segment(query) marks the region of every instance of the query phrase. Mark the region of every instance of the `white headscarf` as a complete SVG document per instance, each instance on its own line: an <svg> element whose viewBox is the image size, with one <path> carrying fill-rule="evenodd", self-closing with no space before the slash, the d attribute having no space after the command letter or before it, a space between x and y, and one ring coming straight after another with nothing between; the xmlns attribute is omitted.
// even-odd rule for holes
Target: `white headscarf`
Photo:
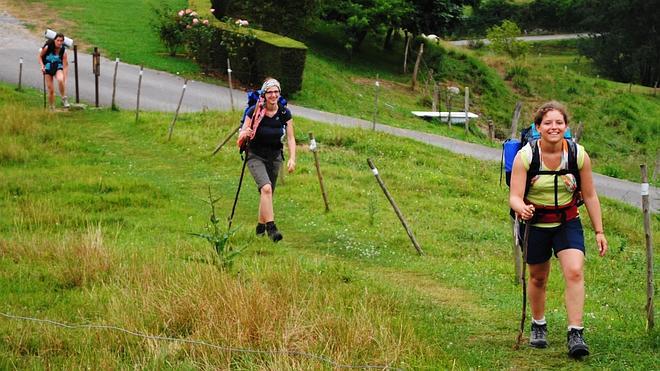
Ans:
<svg viewBox="0 0 660 371"><path fill-rule="evenodd" d="M272 78L267 80L263 83L261 90L264 94L267 90L268 89L273 87L277 87L280 92L281 90L280 83L275 79Z"/></svg>

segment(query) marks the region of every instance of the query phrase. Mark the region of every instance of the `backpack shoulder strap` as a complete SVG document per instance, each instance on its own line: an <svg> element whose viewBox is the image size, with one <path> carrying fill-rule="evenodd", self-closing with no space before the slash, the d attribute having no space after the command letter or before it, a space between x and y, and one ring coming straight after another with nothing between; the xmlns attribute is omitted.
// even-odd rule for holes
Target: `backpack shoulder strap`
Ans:
<svg viewBox="0 0 660 371"><path fill-rule="evenodd" d="M531 182L534 177L539 174L540 168L540 155L538 143L538 140L535 139L528 142L532 151L531 161L529 167L527 171L526 179L526 183L524 196L526 198L529 192L531 186Z"/></svg>
<svg viewBox="0 0 660 371"><path fill-rule="evenodd" d="M568 172L574 175L576 182L577 186L576 191L581 191L580 185L581 187L580 178L580 170L578 166L578 145L573 140L569 139L565 139L568 145Z"/></svg>

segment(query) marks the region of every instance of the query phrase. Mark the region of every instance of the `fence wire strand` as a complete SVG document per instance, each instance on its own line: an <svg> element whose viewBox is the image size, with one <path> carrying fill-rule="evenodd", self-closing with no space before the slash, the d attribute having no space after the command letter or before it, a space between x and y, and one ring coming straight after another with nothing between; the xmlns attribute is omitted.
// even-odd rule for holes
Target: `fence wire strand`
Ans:
<svg viewBox="0 0 660 371"><path fill-rule="evenodd" d="M344 369L370 369L393 370L401 370L403 369L390 367L389 365L355 365L338 363L327 357L300 351L274 350L269 351L244 348L231 347L215 344L200 340L178 338L163 336L146 334L122 328L117 326L100 324L70 324L47 319L42 319L38 318L14 315L0 312L0 315L11 320L20 320L47 324L67 329L88 329L111 330L120 332L137 337L153 340L176 342L203 346L223 351L232 352L258 354L277 355L297 356L325 363L335 368Z"/></svg>

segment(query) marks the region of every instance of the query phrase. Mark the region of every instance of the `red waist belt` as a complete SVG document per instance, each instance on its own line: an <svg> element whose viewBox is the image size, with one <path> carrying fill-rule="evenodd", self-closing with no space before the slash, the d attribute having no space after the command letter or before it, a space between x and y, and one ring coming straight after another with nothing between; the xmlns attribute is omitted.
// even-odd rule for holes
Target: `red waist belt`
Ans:
<svg viewBox="0 0 660 371"><path fill-rule="evenodd" d="M579 214L576 198L567 204L556 207L552 206L538 205L534 204L536 217L535 220L536 223L562 223L577 218Z"/></svg>

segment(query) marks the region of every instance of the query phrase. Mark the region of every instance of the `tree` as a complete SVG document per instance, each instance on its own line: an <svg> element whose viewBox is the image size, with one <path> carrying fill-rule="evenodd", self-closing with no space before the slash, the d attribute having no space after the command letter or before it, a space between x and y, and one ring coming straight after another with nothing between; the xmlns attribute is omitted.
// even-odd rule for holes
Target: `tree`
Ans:
<svg viewBox="0 0 660 371"><path fill-rule="evenodd" d="M629 82L637 82L647 86L651 86L660 79L660 27L658 23L660 16L660 0L628 0L624 1L584 0L583 6L585 13L591 15L584 20L583 25L594 32L591 36L580 43L580 52L593 60L603 74L618 81Z"/></svg>

